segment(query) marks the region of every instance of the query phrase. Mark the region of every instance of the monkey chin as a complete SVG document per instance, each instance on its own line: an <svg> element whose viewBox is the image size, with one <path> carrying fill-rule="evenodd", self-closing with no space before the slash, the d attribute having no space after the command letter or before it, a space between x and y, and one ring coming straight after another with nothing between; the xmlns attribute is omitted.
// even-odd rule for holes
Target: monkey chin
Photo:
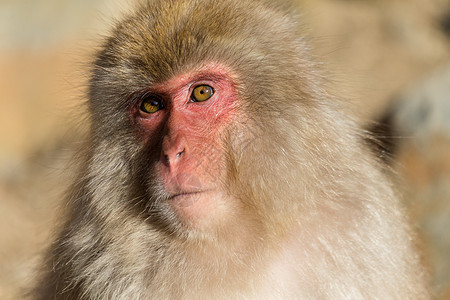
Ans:
<svg viewBox="0 0 450 300"><path fill-rule="evenodd" d="M171 208L175 213L178 219L184 227L190 230L201 231L201 232L213 230L215 226L222 223L228 214L228 210L222 193L216 190L209 190L189 192L184 192L178 193L172 196L167 200L169 203Z"/></svg>

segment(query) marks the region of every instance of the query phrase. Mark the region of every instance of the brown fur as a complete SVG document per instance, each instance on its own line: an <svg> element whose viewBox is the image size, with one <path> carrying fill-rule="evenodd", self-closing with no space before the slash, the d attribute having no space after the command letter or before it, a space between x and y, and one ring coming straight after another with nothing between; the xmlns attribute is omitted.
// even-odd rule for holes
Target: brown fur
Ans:
<svg viewBox="0 0 450 300"><path fill-rule="evenodd" d="M323 89L324 83L309 53L308 46L298 29L297 19L287 8L276 3L248 0L155 0L145 4L118 25L98 55L93 71L89 95L92 127L90 145L85 164L68 200L70 215L48 256L45 273L35 292L35 299L337 299L428 299L424 278L402 210L383 172L363 144L355 125L339 109L334 99ZM179 224L172 228L151 211L160 204L153 202L158 191L147 184L147 165L156 149L147 149L136 136L127 111L131 95L149 85L167 80L181 73L212 62L223 64L232 70L239 94L241 115L222 135L227 154L222 168L227 172L222 184L228 192L224 197L235 206L229 217L213 230L201 232L184 228ZM215 165L205 156L205 164Z"/></svg>

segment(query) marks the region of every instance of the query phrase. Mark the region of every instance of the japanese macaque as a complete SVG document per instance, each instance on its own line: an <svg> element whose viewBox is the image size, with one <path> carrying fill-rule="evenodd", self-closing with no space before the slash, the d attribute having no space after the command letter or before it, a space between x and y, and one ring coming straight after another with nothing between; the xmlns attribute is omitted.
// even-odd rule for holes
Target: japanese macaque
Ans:
<svg viewBox="0 0 450 300"><path fill-rule="evenodd" d="M404 215L384 173L363 142L364 136L340 109L336 100L326 92L324 80L311 56L292 9L273 1L241 0L156 0L147 2L118 24L97 55L90 80L89 99L91 130L85 162L68 198L69 216L49 253L45 271L35 292L36 299L428 299L424 276Z"/></svg>

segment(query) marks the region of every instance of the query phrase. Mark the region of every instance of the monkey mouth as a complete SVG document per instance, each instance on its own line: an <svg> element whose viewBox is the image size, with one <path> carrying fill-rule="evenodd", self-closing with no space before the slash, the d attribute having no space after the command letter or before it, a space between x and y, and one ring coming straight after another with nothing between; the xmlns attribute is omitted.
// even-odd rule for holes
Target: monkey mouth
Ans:
<svg viewBox="0 0 450 300"><path fill-rule="evenodd" d="M193 191L189 192L179 192L175 193L170 196L169 196L168 200L172 200L182 198L184 197L198 195L204 193L204 191Z"/></svg>
<svg viewBox="0 0 450 300"><path fill-rule="evenodd" d="M190 207L195 207L199 205L200 203L204 203L205 199L205 194L210 191L204 190L197 191L199 190L195 191L186 191L174 193L168 198L169 203L175 208L184 210Z"/></svg>

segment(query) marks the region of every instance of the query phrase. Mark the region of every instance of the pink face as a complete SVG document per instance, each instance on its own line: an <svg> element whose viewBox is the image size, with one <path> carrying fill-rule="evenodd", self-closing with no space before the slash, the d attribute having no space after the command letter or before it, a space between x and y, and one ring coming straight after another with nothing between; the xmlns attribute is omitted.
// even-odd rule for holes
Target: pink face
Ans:
<svg viewBox="0 0 450 300"><path fill-rule="evenodd" d="M154 169L161 181L163 188L168 195L170 204L182 222L196 227L209 222L217 213L222 214L226 211L221 183L224 178L224 157L225 151L224 134L237 110L237 97L231 74L223 67L216 64L210 64L196 71L181 74L165 82L149 87L149 97L143 99L133 111L133 117L141 137L145 143L159 141L161 145L161 152Z"/></svg>

